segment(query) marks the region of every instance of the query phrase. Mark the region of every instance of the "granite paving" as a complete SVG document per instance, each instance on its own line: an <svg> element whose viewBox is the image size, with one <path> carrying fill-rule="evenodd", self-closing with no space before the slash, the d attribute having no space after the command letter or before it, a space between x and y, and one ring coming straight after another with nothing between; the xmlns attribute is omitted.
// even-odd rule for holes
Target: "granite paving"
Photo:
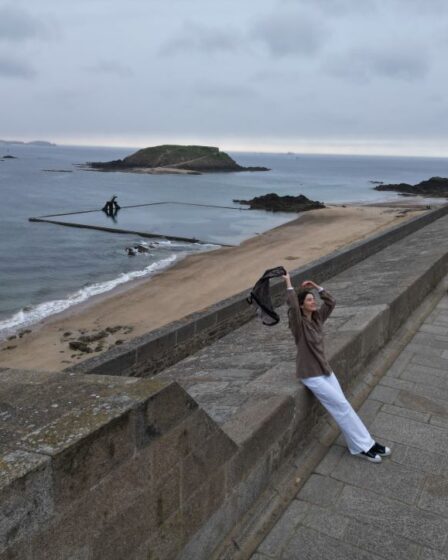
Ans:
<svg viewBox="0 0 448 560"><path fill-rule="evenodd" d="M350 455L344 445L341 437L330 447L325 457L293 499L288 508L252 556L250 560L309 560L336 559L351 560L370 559L437 560L448 559L448 403L448 296L445 295L363 404L359 412L375 439L392 447L392 457L383 458L382 464L373 464Z"/></svg>

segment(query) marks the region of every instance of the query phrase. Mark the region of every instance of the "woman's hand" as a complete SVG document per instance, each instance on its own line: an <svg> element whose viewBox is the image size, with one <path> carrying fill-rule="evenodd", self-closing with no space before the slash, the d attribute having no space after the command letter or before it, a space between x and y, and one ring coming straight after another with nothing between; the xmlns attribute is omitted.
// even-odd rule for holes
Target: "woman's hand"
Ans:
<svg viewBox="0 0 448 560"><path fill-rule="evenodd" d="M317 284L310 280L305 280L307 281L302 282L301 287L305 289L310 289L315 288L313 289L318 289L321 287L317 285Z"/></svg>
<svg viewBox="0 0 448 560"><path fill-rule="evenodd" d="M286 274L282 276L285 280L287 289L290 288L292 288L292 285L289 273L287 271Z"/></svg>

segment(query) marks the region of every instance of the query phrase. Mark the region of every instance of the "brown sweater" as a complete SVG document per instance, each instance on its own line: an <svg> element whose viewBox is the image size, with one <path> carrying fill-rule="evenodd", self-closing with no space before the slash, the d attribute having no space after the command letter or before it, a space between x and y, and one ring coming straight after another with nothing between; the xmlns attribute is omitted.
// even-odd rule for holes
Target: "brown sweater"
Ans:
<svg viewBox="0 0 448 560"><path fill-rule="evenodd" d="M287 295L289 323L297 346L296 371L299 378L312 377L323 375L329 375L332 370L325 356L323 336L323 324L333 310L336 302L330 294L324 290L319 293L323 303L319 309L312 313L311 319L307 319L302 313L299 304L297 295L294 290L288 289Z"/></svg>

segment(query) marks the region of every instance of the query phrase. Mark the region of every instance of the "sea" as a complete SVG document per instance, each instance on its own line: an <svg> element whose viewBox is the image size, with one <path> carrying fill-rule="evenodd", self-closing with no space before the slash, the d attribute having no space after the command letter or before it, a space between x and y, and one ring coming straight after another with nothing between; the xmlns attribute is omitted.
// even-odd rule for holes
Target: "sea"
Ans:
<svg viewBox="0 0 448 560"><path fill-rule="evenodd" d="M266 166L270 172L248 172L193 175L157 175L88 171L81 166L87 162L120 159L136 150L129 148L113 148L16 144L0 144L0 340L5 338L46 318L138 278L150 277L193 253L212 250L222 245L235 245L246 239L297 217L290 214L248 210L234 201L274 192L280 195L303 195L325 203L367 203L400 199L399 195L375 191L373 181L392 183L406 182L413 184L433 176L448 176L448 159L432 158L285 154L228 152L242 166ZM151 240L136 233L119 233L29 221L30 217L77 213L57 219L92 225L194 239L198 242L160 239L150 248ZM122 208L114 218L107 217L100 209L113 194ZM149 252L128 256L127 247L148 243Z"/></svg>

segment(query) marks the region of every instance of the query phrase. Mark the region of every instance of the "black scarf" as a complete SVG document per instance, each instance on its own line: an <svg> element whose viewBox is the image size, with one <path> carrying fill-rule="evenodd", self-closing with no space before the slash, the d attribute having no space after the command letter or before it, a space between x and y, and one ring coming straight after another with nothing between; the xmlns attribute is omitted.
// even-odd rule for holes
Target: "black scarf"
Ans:
<svg viewBox="0 0 448 560"><path fill-rule="evenodd" d="M275 326L279 321L279 315L274 311L270 293L270 279L286 275L286 271L284 267L280 266L265 271L261 278L257 281L250 293L250 295L247 299L249 304L255 303L258 307L257 310L257 314L261 319L263 324L269 326Z"/></svg>

